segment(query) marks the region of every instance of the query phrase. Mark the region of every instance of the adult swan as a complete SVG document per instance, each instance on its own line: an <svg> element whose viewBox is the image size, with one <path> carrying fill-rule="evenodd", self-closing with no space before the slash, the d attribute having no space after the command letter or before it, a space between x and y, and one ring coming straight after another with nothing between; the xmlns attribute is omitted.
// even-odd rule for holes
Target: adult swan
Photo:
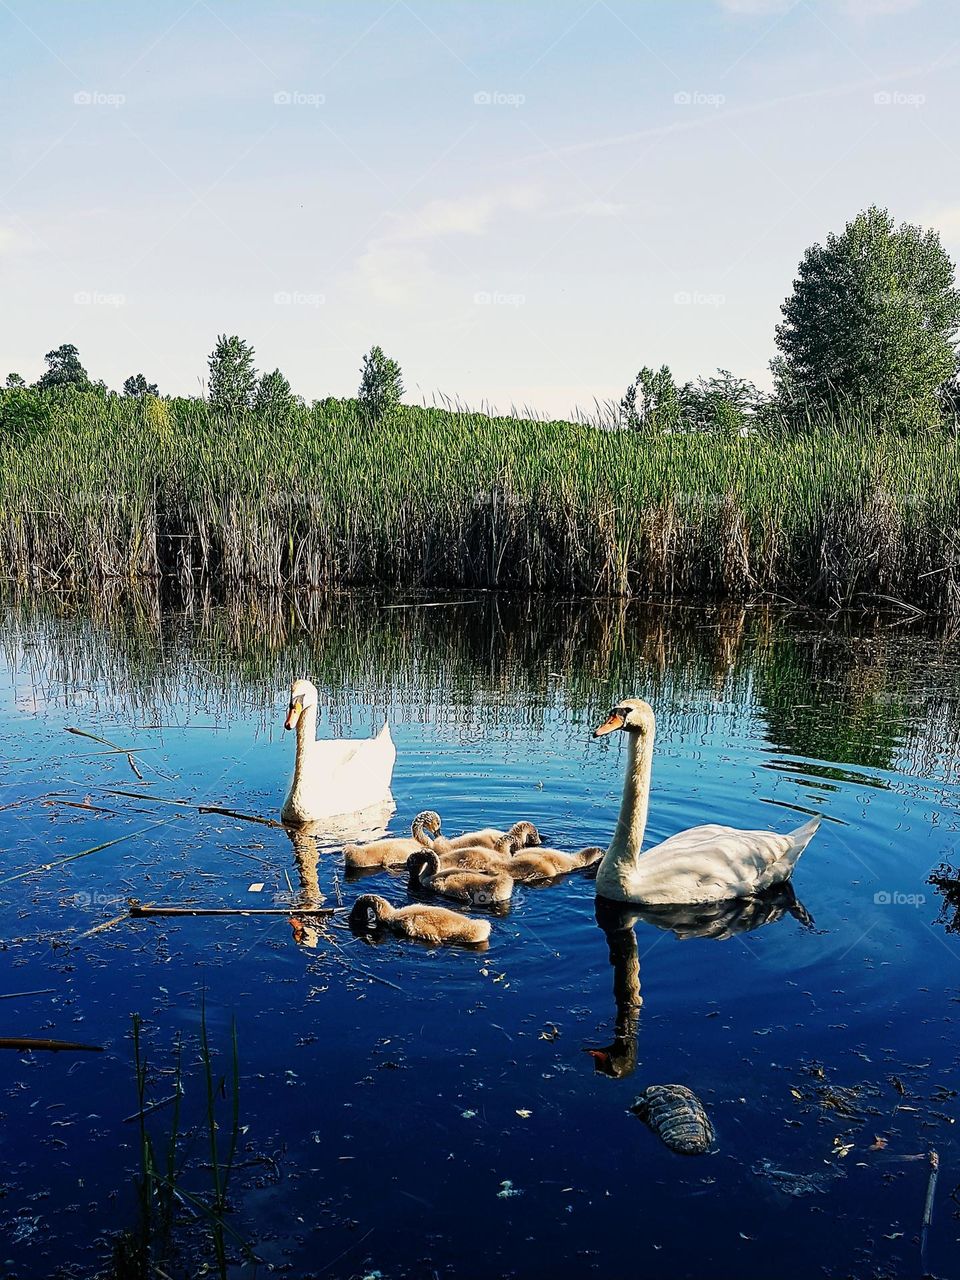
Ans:
<svg viewBox="0 0 960 1280"><path fill-rule="evenodd" d="M651 905L674 905L708 903L755 896L789 879L798 858L819 827L819 816L783 836L769 831L745 831L713 824L688 829L641 853L647 817L655 726L653 709L640 699L624 699L612 709L607 720L595 730L594 739L622 729L629 737L628 764L619 819L613 839L601 863L596 879L596 895L613 901Z"/></svg>
<svg viewBox="0 0 960 1280"><path fill-rule="evenodd" d="M292 686L285 730L296 729L296 753L294 774L281 816L286 823L302 824L365 811L375 806L392 805L391 783L396 751L387 723L375 738L316 740L318 690L308 679L297 679Z"/></svg>

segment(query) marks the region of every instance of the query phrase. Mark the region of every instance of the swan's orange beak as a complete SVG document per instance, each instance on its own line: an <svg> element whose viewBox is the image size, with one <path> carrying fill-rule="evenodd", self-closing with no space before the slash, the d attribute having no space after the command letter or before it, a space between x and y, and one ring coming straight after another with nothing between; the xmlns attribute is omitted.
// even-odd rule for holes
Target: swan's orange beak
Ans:
<svg viewBox="0 0 960 1280"><path fill-rule="evenodd" d="M284 725L285 730L290 730L296 727L301 715L303 707L302 700L298 698L290 704Z"/></svg>
<svg viewBox="0 0 960 1280"><path fill-rule="evenodd" d="M596 739L623 728L625 722L625 718L622 714L612 711L606 721L596 728L593 734L593 738Z"/></svg>

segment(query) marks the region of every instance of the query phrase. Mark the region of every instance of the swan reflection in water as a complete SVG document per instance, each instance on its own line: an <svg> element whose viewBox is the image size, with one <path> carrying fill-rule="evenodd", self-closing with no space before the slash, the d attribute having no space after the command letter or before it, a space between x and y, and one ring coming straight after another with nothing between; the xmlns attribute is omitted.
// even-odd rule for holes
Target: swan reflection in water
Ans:
<svg viewBox="0 0 960 1280"><path fill-rule="evenodd" d="M320 886L318 869L320 854L332 852L350 841L378 839L384 835L393 812L392 802L333 819L302 824L297 826L285 825L286 832L292 844L298 884L291 910L293 938L299 945L312 949L317 947L323 928L322 917L297 916L297 908L311 908L321 906L326 898Z"/></svg>
<svg viewBox="0 0 960 1280"><path fill-rule="evenodd" d="M813 928L813 918L799 901L791 884L787 883L757 898L695 905L643 907L612 902L598 897L596 901L596 918L607 939L610 963L614 972L613 988L616 1007L613 1043L601 1048L587 1048L597 1072L615 1078L623 1078L632 1074L637 1064L639 1022L642 1005L639 950L634 927L640 922L671 932L679 939L698 938L727 939L776 922L788 914L808 928Z"/></svg>

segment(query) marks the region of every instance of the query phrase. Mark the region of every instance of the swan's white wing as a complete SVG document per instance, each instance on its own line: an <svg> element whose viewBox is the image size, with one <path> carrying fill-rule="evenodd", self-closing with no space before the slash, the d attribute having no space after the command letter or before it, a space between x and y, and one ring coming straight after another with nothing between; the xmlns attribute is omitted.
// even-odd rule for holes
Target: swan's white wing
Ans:
<svg viewBox="0 0 960 1280"><path fill-rule="evenodd" d="M365 739L318 739L310 745L296 790L296 821L323 820L337 815L352 814L386 802L392 802L391 783L396 754L389 728L386 724L377 737Z"/></svg>
<svg viewBox="0 0 960 1280"><path fill-rule="evenodd" d="M775 881L767 875L774 864L784 863L784 879L790 873L795 856L786 863L796 844L792 834L782 835L766 831L745 831L715 824L708 824L678 833L642 854L631 878L631 887L642 901L654 903L698 903L750 896Z"/></svg>

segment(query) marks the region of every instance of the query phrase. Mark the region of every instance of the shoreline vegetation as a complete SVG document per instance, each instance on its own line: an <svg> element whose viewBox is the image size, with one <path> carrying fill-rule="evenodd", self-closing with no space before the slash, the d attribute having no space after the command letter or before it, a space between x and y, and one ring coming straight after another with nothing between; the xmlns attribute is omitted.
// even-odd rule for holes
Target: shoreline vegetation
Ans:
<svg viewBox="0 0 960 1280"><path fill-rule="evenodd" d="M769 397L728 370L679 385L668 367L641 369L618 404L597 407L595 420L558 421L404 404L402 368L377 345L364 357L357 398L302 402L279 369L257 375L254 347L238 335L221 334L210 358L206 398L167 398L141 373L126 378L122 397L89 378L72 343L46 353L46 370L33 386L11 372L0 395L0 550L9 580L33 586L172 578L180 588L251 586L262 589L501 590L651 600L785 603L827 610L889 608L956 618L960 613L960 291L937 232L895 222L887 211L872 207L805 253L776 331L775 390Z"/></svg>
<svg viewBox="0 0 960 1280"><path fill-rule="evenodd" d="M0 550L8 580L35 586L171 578L182 588L247 584L262 589L376 587L391 590L493 589L661 600L789 602L812 608L882 608L892 605L945 616L960 615L960 439L945 429L898 431L870 422L869 411L822 413L797 426L765 416L731 432L644 432L595 424L498 417L463 410L398 406L374 421L358 399L286 405L282 412L220 411L201 399L129 397L67 388L45 394L42 420L21 423L0 440ZM1 393L40 399L34 391Z"/></svg>

